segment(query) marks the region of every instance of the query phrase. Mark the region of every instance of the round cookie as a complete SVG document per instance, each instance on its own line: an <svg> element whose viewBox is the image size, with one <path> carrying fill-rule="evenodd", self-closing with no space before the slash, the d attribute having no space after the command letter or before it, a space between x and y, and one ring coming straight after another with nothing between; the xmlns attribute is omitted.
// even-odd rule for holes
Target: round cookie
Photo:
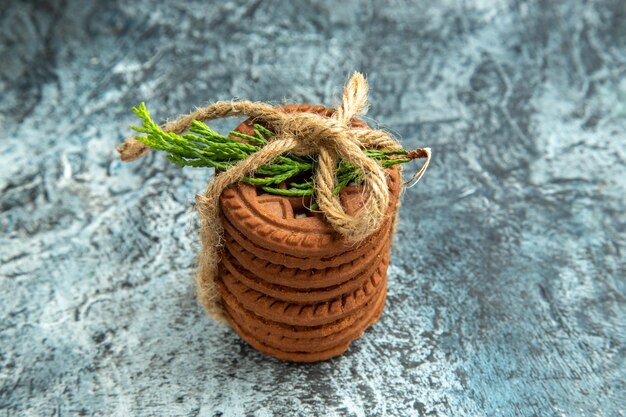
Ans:
<svg viewBox="0 0 626 417"><path fill-rule="evenodd" d="M235 238L228 233L224 233L224 252L230 254L245 270L254 271L254 275L267 283L300 290L323 289L340 284L352 279L361 274L380 257L384 250L388 251L391 239L388 234L367 245L367 249L362 256L334 267L335 262L325 261L319 269L309 269L293 268L281 263L273 263L265 259L258 257L255 253L264 251L249 241L246 241L247 249L240 245ZM240 233L236 232L240 240L244 238Z"/></svg>
<svg viewBox="0 0 626 417"><path fill-rule="evenodd" d="M238 335L245 341L254 348L259 351L282 360L297 362L316 362L330 359L340 355L346 351L352 342L358 338L345 342L326 350L319 352L286 352L267 345L257 339L249 333L244 330L233 320L229 319L230 324ZM375 316L367 327L371 326L378 320L383 309L381 308L377 316ZM366 327L361 334L367 329Z"/></svg>
<svg viewBox="0 0 626 417"><path fill-rule="evenodd" d="M341 275L342 268L328 268L321 270L300 270L273 265L264 268L261 266L250 269L245 268L233 254L228 246L222 257L222 265L239 281L248 287L274 298L285 301L299 303L317 303L329 300L355 290L363 285L375 271L379 264L389 253L389 240L386 240L384 246L373 256L355 265L347 264L354 273L349 275ZM307 287L307 281L316 283L316 288ZM293 281L298 281L299 288L294 289L291 285ZM289 284L289 286L273 284L278 281ZM326 283L325 287L319 286L320 282ZM272 276L271 283L266 279ZM246 253L238 255L252 255Z"/></svg>
<svg viewBox="0 0 626 417"><path fill-rule="evenodd" d="M236 321L240 328L263 344L287 352L319 352L327 350L355 339L359 337L367 327L374 323L381 314L384 307L386 296L386 292L382 287L381 290L374 300L372 306L365 311L353 325L343 330L326 336L310 338L297 338L289 337L274 333L271 328L269 329L264 326L262 322L253 322L247 321L245 317L240 315L235 311L227 309L228 313L234 321Z"/></svg>
<svg viewBox="0 0 626 417"><path fill-rule="evenodd" d="M298 326L290 325L269 320L260 316L246 309L226 288L220 281L218 285L226 311L235 311L240 322L255 323L259 326L263 326L265 330L277 335L297 339L317 338L331 335L343 331L352 326L373 308L378 296L375 296L362 307L344 317L333 322L315 326ZM382 287L379 291L383 291Z"/></svg>
<svg viewBox="0 0 626 417"><path fill-rule="evenodd" d="M220 198L220 203L223 213L237 230L246 235L249 240L270 251L303 258L316 257L331 257L354 249L354 244L336 233L321 213L314 213L306 208L311 198L281 196L262 193L254 186L240 182L225 189ZM338 195L348 215L356 215L363 204L363 186L348 186ZM389 218L394 217L401 188L401 178L398 166L387 169L390 200L386 216ZM307 111L317 113L328 117L334 111L321 106L300 105L283 107L284 111ZM253 119L248 119L234 130L253 136ZM362 121L354 120L352 125L361 128L368 128Z"/></svg>
<svg viewBox="0 0 626 417"><path fill-rule="evenodd" d="M383 285L386 278L387 269L389 257L387 255L379 264L376 270L362 287L348 293L325 302L314 304L285 302L274 298L248 287L236 279L237 278L222 266L219 270L218 289L222 283L241 303L245 308L266 319L292 325L313 326L332 322L346 316L366 304L374 295L378 286Z"/></svg>
<svg viewBox="0 0 626 417"><path fill-rule="evenodd" d="M234 239L239 246L263 260L272 264L282 265L286 267L307 270L339 267L352 262L362 257L370 251L373 246L390 238L389 234L393 221L386 220L379 230L375 232L364 242L356 246L354 244L351 249L335 255L322 257L314 256L305 257L301 256L297 257L289 254L275 252L258 245L249 239L250 234L245 235L241 232L224 216L221 217L222 225L224 229L224 234Z"/></svg>

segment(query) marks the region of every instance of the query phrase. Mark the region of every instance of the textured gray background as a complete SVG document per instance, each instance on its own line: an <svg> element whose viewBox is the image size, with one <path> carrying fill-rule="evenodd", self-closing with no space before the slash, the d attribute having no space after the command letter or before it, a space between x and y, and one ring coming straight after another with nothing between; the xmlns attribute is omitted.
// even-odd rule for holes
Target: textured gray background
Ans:
<svg viewBox="0 0 626 417"><path fill-rule="evenodd" d="M0 416L47 415L149 416L154 415L240 416L244 415L403 416L415 415L564 416L625 416L626 236L626 3L622 0L598 2L402 1L229 2L73 1L61 2L0 2ZM436 159L423 181L404 196L399 233L391 264L388 306L381 321L342 357L326 363L303 366L279 362L253 351L229 329L213 325L195 302L191 277L198 246L196 217L192 210L194 194L204 188L210 172L173 167L158 154L126 166L117 161L114 149L136 121L128 109L145 99L158 121L190 110L195 105L236 97L261 100L336 104L343 82L355 68L368 74L371 87L371 119L394 131L406 147L431 146ZM238 123L233 119L216 127L224 130Z"/></svg>

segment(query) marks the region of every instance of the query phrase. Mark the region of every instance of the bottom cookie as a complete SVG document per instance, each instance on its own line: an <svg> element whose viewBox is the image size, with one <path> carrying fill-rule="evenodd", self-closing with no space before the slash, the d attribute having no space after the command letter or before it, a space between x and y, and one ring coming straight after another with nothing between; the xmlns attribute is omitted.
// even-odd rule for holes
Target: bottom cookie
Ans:
<svg viewBox="0 0 626 417"><path fill-rule="evenodd" d="M231 325L235 331L241 338L258 351L285 361L298 362L315 362L327 360L340 355L345 352L353 341L357 339L370 327L377 322L384 308L384 300L373 316L359 334L347 341L342 342L332 347L322 351L316 352L287 352L268 345L260 341L245 330L234 320L231 317L227 316ZM386 285L381 292L383 300L386 298Z"/></svg>
<svg viewBox="0 0 626 417"><path fill-rule="evenodd" d="M356 339L380 316L384 307L386 295L386 286L384 282L377 295L358 312L358 317L351 326L336 332L312 338L303 331L296 337L286 336L281 332L277 332L275 327L266 323L260 318L251 320L250 315L243 312L239 309L232 308L225 304L225 309L233 320L248 334L267 346L287 352L305 352L309 353L325 351L334 347Z"/></svg>

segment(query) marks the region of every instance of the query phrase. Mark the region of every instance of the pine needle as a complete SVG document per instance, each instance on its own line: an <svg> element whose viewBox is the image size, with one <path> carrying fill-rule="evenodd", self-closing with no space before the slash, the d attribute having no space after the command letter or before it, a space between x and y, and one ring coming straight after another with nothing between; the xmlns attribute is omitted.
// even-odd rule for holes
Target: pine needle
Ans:
<svg viewBox="0 0 626 417"><path fill-rule="evenodd" d="M193 121L188 133L180 135L170 132L165 132L152 119L149 111L143 102L132 110L142 121L142 126L133 126L132 129L147 136L138 136L134 138L153 149L166 152L169 161L181 167L210 167L225 171L257 151L269 141L275 133L258 124L253 124L254 136L232 131L226 137L214 131L201 121ZM313 157L305 157L286 154L277 158L271 164L260 166L252 176L243 178L242 181L260 187L266 192L278 195L291 196L313 196L313 178L317 160ZM390 151L369 149L364 152L371 158L379 162L383 168L412 161L411 153L403 149ZM351 182L359 184L363 181L363 174L359 167L340 159L337 169L337 186L334 191L337 194ZM276 186L294 177L298 177L299 183L289 182L289 188L281 189ZM233 139L233 137L245 140L246 142Z"/></svg>

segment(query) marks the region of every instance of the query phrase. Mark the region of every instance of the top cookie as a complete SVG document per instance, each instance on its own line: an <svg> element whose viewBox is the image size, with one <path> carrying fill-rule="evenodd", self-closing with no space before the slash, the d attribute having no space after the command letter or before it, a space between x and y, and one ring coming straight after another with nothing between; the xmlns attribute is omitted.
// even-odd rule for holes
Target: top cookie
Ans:
<svg viewBox="0 0 626 417"><path fill-rule="evenodd" d="M240 182L232 185L223 192L220 198L220 205L224 214L232 224L251 241L264 248L302 258L325 256L331 256L355 249L355 245L334 231L321 212L313 212L306 208L310 203L310 197L291 197L268 194L250 184ZM343 189L339 196L341 203L348 214L355 216L363 205L363 186L352 185ZM392 218L395 213L401 188L401 179L398 167L394 166L386 170L390 195L390 201L386 216ZM289 112L313 112L329 117L334 110L323 106L301 105L287 105L282 110ZM253 119L248 119L234 130L249 135L254 135ZM352 127L367 128L366 124L359 120L353 120Z"/></svg>

